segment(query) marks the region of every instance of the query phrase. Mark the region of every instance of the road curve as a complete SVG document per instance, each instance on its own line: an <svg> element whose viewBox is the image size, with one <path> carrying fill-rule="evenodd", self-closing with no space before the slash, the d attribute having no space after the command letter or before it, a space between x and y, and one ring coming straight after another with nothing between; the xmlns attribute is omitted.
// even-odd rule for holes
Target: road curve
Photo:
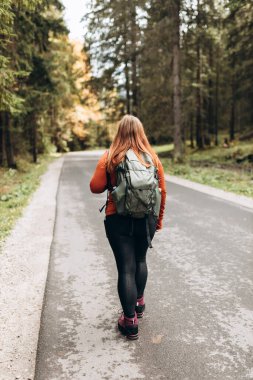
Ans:
<svg viewBox="0 0 253 380"><path fill-rule="evenodd" d="M101 152L76 152L65 155L58 189L56 217L37 354L35 380L125 379L210 380L230 380L253 379L253 275L253 211L167 181L167 200L164 227L153 239L154 247L148 251L149 276L146 291L146 313L139 325L139 340L129 342L117 332L116 323L120 306L116 290L117 274L113 256L104 232L103 217L97 209L105 202L106 194L94 195L90 193L89 182L98 158Z"/></svg>

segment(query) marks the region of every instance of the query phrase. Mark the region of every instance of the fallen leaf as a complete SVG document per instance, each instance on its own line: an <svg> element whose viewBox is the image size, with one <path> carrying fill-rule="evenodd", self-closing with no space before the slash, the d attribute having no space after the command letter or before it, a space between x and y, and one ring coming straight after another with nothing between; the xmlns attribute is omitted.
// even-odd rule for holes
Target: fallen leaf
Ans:
<svg viewBox="0 0 253 380"><path fill-rule="evenodd" d="M165 335L157 335L153 337L152 338L152 343L156 344L160 344L163 336Z"/></svg>

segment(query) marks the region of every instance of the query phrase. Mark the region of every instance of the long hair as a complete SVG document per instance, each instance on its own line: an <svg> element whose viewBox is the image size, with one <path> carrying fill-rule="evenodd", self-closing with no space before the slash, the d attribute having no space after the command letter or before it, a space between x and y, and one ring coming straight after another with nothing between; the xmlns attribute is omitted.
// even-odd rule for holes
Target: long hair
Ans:
<svg viewBox="0 0 253 380"><path fill-rule="evenodd" d="M144 161L140 153L148 153L151 157L154 165L157 166L158 164L158 158L156 154L152 148L149 143L142 124L140 120L136 117L132 115L127 114L118 122L118 129L115 137L111 144L107 160L107 170L111 173L114 169L125 157L126 153L130 148L134 150L138 158L147 168L151 165Z"/></svg>

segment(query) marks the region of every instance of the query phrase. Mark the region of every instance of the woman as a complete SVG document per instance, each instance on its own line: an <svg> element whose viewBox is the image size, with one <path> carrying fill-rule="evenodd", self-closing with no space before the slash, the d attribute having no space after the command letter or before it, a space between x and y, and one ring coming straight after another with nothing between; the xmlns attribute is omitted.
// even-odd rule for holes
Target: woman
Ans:
<svg viewBox="0 0 253 380"><path fill-rule="evenodd" d="M161 201L159 218L149 215L148 221L149 233L149 239L147 238L146 218L134 218L130 216L124 216L117 214L116 207L109 190L109 196L106 205L106 216L104 221L106 234L115 257L118 273L118 292L123 311L118 321L118 327L120 331L130 339L138 339L138 318L142 317L145 306L144 297L144 290L146 285L148 273L146 259L146 255L150 240L154 237L155 232L161 229L165 206L166 192L163 167L159 159L154 151L151 147L145 134L143 126L141 122L137 117L130 115L126 115L119 121L117 133L110 147L109 151L105 152L98 162L96 169L90 182L90 188L93 193L102 193L107 189L116 186L116 173L115 169L118 164L124 160L127 151L132 148L140 162L147 167L151 165L145 162L142 153L147 154L151 157L153 164L158 168L159 186L161 193ZM108 174L109 172L110 186L108 184Z"/></svg>

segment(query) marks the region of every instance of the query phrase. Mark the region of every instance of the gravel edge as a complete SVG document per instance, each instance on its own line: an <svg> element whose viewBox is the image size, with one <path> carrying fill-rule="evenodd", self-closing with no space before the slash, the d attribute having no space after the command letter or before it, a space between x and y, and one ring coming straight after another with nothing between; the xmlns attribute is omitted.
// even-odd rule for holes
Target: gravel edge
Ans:
<svg viewBox="0 0 253 380"><path fill-rule="evenodd" d="M34 378L36 355L41 315L50 254L50 250L54 231L57 192L64 156L62 156L49 164L46 172L41 176L40 185L33 194L28 205L23 211L22 215L16 222L10 234L6 239L0 253L0 335L1 339L0 358L0 380L12 380L16 379L25 380Z"/></svg>

